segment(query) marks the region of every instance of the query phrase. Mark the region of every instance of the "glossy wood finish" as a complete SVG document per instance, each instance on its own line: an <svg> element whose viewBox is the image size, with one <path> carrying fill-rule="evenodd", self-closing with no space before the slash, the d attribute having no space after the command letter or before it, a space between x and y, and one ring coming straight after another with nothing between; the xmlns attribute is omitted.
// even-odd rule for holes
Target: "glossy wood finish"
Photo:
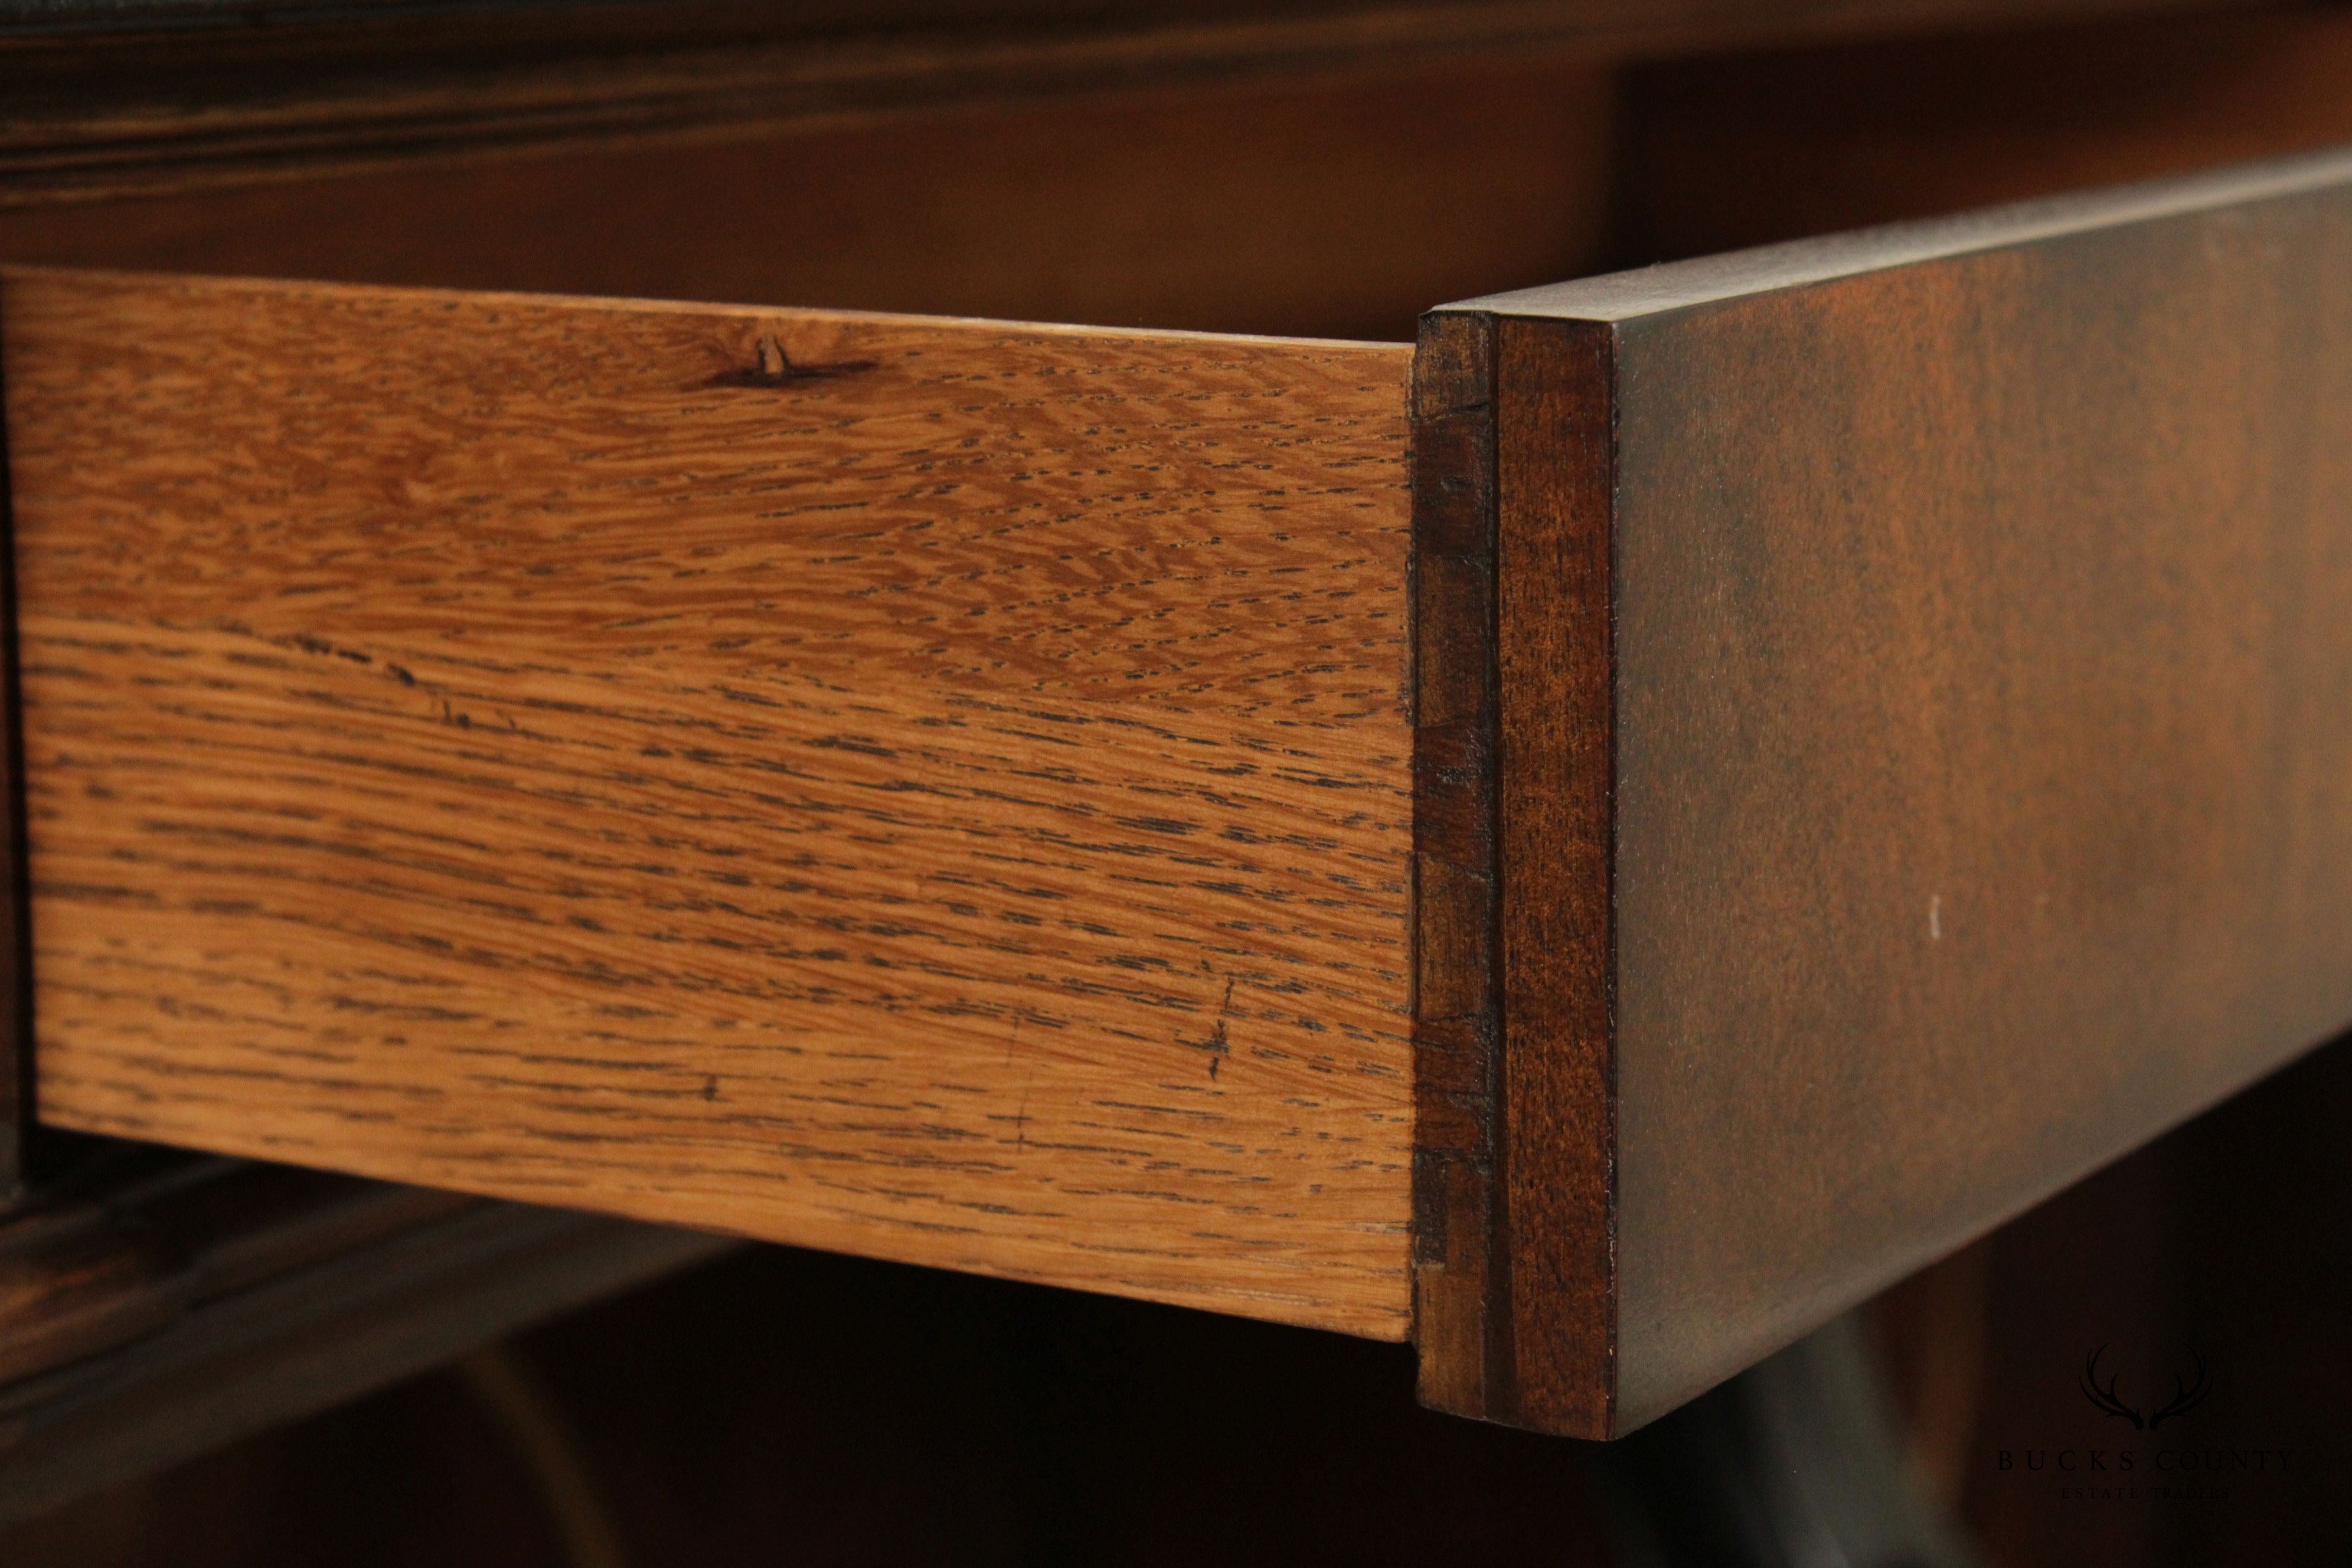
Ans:
<svg viewBox="0 0 2352 1568"><path fill-rule="evenodd" d="M119 1146L51 1179L41 1201L0 1224L0 1527L85 1493L185 1460L247 1435L389 1384L541 1320L726 1251L722 1238L309 1172Z"/></svg>
<svg viewBox="0 0 2352 1568"><path fill-rule="evenodd" d="M1601 69L1430 66L1407 80L1325 77L1199 84L1189 90L1101 94L807 127L739 130L725 140L443 163L188 190L139 199L0 205L0 262L697 300L760 300L845 309L1406 342L1430 303L1601 268L1612 206L1613 83Z"/></svg>
<svg viewBox="0 0 2352 1568"><path fill-rule="evenodd" d="M429 1226L478 1202L458 1194L96 1140L84 1140L72 1167L51 1175L39 1197L0 1225L0 1388L15 1385L120 1349L155 1331L211 1299L419 1226Z"/></svg>
<svg viewBox="0 0 2352 1568"><path fill-rule="evenodd" d="M1483 1310L1508 1343L1433 1337L1423 1353L1480 1356L1423 1377L1464 1408L1591 1436L1633 1428L2352 1023L2352 155L2342 154L1699 261L1467 303L1429 331L1492 334L1496 394L1492 470L1419 474L1419 483L1492 484L1496 566L1499 1058L1488 1178L1499 1225ZM1583 1150L1609 1129L1599 1188L1536 1174ZM1605 865L1571 815L1603 789ZM1608 597L1585 551L1605 532ZM1614 668L1605 685L1583 676L1600 643Z"/></svg>
<svg viewBox="0 0 2352 1568"><path fill-rule="evenodd" d="M232 26L215 5L1 5L0 203L82 198L348 168L728 133L747 125L803 124L1049 95L1262 76L1392 71L1449 59L1636 58L1760 42L1908 31L1946 24L2246 6L2249 0L1162 0L1150 6L912 0L856 5L792 0L597 0L586 5L489 3L293 5L239 11Z"/></svg>
<svg viewBox="0 0 2352 1568"><path fill-rule="evenodd" d="M1405 701L1405 348L138 277L11 273L0 300L18 526L42 1119L61 1125L1397 1337L1406 1331L1411 1085L1406 1003L1410 741Z"/></svg>

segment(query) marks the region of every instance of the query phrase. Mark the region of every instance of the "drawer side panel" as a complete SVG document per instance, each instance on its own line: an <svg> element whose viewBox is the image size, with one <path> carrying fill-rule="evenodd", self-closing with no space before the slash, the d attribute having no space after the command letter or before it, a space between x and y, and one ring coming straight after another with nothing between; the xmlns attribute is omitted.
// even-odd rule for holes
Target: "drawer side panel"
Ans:
<svg viewBox="0 0 2352 1568"><path fill-rule="evenodd" d="M1406 1327L1412 1088L1406 1006L1411 738L1404 700L1407 349L779 311L22 271L0 296L22 602L40 1115L56 1124L1398 1338Z"/></svg>

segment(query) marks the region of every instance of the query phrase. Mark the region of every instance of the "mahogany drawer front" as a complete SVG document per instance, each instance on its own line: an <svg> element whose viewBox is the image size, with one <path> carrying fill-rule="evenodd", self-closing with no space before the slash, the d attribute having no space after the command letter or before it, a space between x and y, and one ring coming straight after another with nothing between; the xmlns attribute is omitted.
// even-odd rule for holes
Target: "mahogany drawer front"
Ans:
<svg viewBox="0 0 2352 1568"><path fill-rule="evenodd" d="M1444 550L1458 589L1423 609L1423 647L1490 646L1492 683L1449 682L1447 751L1478 762L1427 786L1421 819L1451 906L1421 962L1445 967L1452 1010L1425 1016L1423 1077L1467 1088L1424 1163L1446 1165L1420 1321L1424 1392L1450 1407L1592 1435L1642 1424L2352 1023L2352 155L2339 153L1732 255L1475 301L1428 319L1419 368L1423 551Z"/></svg>
<svg viewBox="0 0 2352 1568"><path fill-rule="evenodd" d="M1413 347L35 270L0 284L16 565L39 1116L56 1124L1418 1341L1432 1404L1586 1436L1635 1426L2352 1020L2352 158L2336 156L1678 265L1438 310Z"/></svg>

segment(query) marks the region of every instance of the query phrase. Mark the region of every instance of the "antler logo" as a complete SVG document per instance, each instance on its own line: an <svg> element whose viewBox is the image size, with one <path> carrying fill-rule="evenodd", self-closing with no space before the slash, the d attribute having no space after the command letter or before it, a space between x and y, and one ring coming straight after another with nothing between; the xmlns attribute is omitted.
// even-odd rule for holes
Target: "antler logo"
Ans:
<svg viewBox="0 0 2352 1568"><path fill-rule="evenodd" d="M2120 1396L2120 1373L2110 1373L2105 1385L2099 1382L2099 1363L2110 1347L2103 1346L2087 1358L2079 1384L2083 1394L2097 1408L2108 1415L2127 1420L2135 1430L2156 1431L2165 1420L2185 1415L2203 1401L2209 1391L2206 1362L2193 1346L2186 1348L2194 1370L2187 1376L2174 1370L2175 1394L2169 1401L2146 1417Z"/></svg>

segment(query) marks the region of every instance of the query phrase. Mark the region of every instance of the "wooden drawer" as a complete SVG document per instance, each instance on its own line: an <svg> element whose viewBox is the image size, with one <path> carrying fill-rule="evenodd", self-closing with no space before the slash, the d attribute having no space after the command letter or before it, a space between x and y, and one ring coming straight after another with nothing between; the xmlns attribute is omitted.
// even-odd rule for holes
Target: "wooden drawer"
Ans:
<svg viewBox="0 0 2352 1568"><path fill-rule="evenodd" d="M1590 1436L1635 1426L2352 1021L2352 157L2334 155L1508 294L1433 311L1411 346L17 268L0 286L16 563L37 1110L47 1123L1421 1342L1425 1397L1447 1408Z"/></svg>

